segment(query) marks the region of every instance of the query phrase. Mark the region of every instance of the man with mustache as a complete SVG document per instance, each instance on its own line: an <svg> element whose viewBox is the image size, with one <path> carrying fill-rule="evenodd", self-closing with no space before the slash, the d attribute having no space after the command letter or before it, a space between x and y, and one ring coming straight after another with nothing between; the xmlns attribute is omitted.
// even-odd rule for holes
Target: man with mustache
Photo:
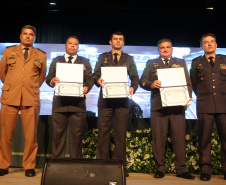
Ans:
<svg viewBox="0 0 226 185"><path fill-rule="evenodd" d="M224 180L226 180L226 106L225 108L226 102L226 56L216 54L217 44L215 35L211 33L202 35L200 42L200 48L204 51L204 55L197 58L192 61L192 66L190 71L190 75L194 92L197 96L197 108L198 124L199 148L200 176L200 180L204 181L208 181L211 179L211 175L213 171L213 166L211 160L211 139L213 128L214 122L215 120L221 142L222 158L221 164L224 176Z"/></svg>
<svg viewBox="0 0 226 185"><path fill-rule="evenodd" d="M86 97L56 96L55 94L53 98L52 113L53 136L52 143L52 153L54 157L64 158L66 150L66 139L68 129L69 127L70 152L70 158L82 158L82 138L83 130L86 118L86 106L85 101ZM65 48L66 52L64 56L61 56L54 58L50 66L50 69L46 79L46 83L51 87L55 87L55 84L60 82L60 79L56 75L56 63L66 63L67 65L80 64L84 64L83 91L84 95L88 93L91 89L94 83L92 75L92 69L88 59L77 55L79 44L79 40L77 36L69 36L66 41Z"/></svg>
<svg viewBox="0 0 226 185"><path fill-rule="evenodd" d="M0 176L7 174L11 162L12 144L12 139L19 111L20 111L22 123L24 130L24 135L25 141L23 161L23 167L25 170L25 175L32 178L35 174L36 156L38 148L37 137L37 131L40 106L39 89L45 79L46 71L46 54L42 51L33 47L33 44L36 38L36 30L33 26L27 25L22 28L20 37L21 44L17 46L12 46L5 49L0 62L0 78L3 83L1 99L0 101L1 105L1 111L0 156Z"/></svg>
<svg viewBox="0 0 226 185"><path fill-rule="evenodd" d="M189 174L188 169L185 164L186 160L185 139L186 124L185 119L185 106L162 107L162 105L159 88L161 87L161 81L158 80L157 74L157 69L179 67L183 67L185 74L190 97L192 96L192 92L191 83L188 73L185 61L184 60L172 57L173 49L171 40L164 38L158 41L158 52L160 56L159 58L153 60L149 60L146 65L146 67L140 80L140 86L146 90L151 91L151 119L152 131L153 147L153 151L155 162L155 169L156 171L154 177L157 178L163 178L167 169L165 159L164 161L165 147L169 125L170 122L170 129L173 143L174 147L175 157L174 161L176 172L176 176L187 179L194 179L195 177Z"/></svg>

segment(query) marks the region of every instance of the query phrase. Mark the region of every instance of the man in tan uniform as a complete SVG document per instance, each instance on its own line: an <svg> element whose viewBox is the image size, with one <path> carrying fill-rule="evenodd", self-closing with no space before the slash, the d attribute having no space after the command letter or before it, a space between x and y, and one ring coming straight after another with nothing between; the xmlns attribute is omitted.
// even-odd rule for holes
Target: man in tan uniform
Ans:
<svg viewBox="0 0 226 185"><path fill-rule="evenodd" d="M35 175L34 169L36 165L36 156L38 148L37 137L37 126L40 109L39 88L42 84L45 78L46 72L46 54L38 49L34 48L33 44L36 38L36 30L33 26L27 25L22 28L20 37L21 44L17 46L12 46L5 49L0 62L0 78L3 83L1 99L0 100L1 105L0 146L0 176L7 174L11 162L12 144L12 140L19 111L20 111L22 123L24 131L25 143L23 161L23 166L25 170L25 175L31 177Z"/></svg>

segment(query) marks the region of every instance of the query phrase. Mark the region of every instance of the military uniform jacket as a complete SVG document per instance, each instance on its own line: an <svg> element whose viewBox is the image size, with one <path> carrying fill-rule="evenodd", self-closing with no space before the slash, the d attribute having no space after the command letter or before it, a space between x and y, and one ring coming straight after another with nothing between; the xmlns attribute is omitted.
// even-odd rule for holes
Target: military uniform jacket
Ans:
<svg viewBox="0 0 226 185"><path fill-rule="evenodd" d="M16 46L12 46L5 49L2 56L0 63L0 78L3 83L2 92L0 103L9 105L18 106L22 105L23 106L40 106L39 92L39 88L42 84L45 78L46 72L46 54L38 49L32 47L27 59L24 61L24 55L20 45Z"/></svg>
<svg viewBox="0 0 226 185"><path fill-rule="evenodd" d="M197 112L200 113L226 113L226 60L226 56L222 55L216 55L214 67L213 69L205 56L201 56L197 58L195 58L192 62L192 66L190 71L190 75L193 89L197 97Z"/></svg>
<svg viewBox="0 0 226 185"><path fill-rule="evenodd" d="M146 90L151 91L151 111L154 111L162 109L162 105L161 101L160 92L158 88L154 88L154 89L151 88L152 84L155 80L158 80L157 73L157 69L161 69L166 67L165 66L161 58L159 56L159 58L152 60L147 61L146 66L143 73L139 83L140 83L141 88L145 89ZM190 97L192 97L192 87L185 61L181 59L171 57L167 68L184 67L185 75L189 93ZM176 106L178 107L185 108L182 106Z"/></svg>
<svg viewBox="0 0 226 185"><path fill-rule="evenodd" d="M54 94L53 100L52 111L55 112L85 112L86 110L85 100L85 96L83 97L75 97L59 96L55 96ZM83 64L84 66L84 70L83 85L88 87L88 91L90 91L94 83L93 80L92 73L92 69L88 59L85 58L77 55L77 57L74 63L75 64ZM54 58L50 66L49 72L46 79L46 83L51 87L50 83L52 79L52 78L56 77L56 63L66 63L64 56L61 56ZM74 65L72 64L67 64L70 65Z"/></svg>
<svg viewBox="0 0 226 185"><path fill-rule="evenodd" d="M132 56L122 52L122 54L118 63L117 66L126 66L127 68L127 72L131 81L131 83L130 87L132 87L134 88L134 94L138 87L139 79L136 66ZM96 64L93 77L94 77L94 82L97 87L101 87L97 84L97 80L101 77L101 67L111 67L116 66L114 63L112 54L111 52L107 52L100 55ZM128 98L103 98L102 89L103 88L101 88L99 96L98 105L100 107L108 108L117 107L121 107L128 108ZM114 74L117 75L119 74Z"/></svg>

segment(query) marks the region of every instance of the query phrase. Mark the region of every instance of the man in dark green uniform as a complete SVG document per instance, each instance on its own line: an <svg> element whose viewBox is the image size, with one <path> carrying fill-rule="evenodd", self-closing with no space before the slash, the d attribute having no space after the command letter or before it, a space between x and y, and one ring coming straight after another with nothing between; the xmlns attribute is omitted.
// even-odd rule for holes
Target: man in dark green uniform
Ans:
<svg viewBox="0 0 226 185"><path fill-rule="evenodd" d="M126 162L126 133L128 120L129 106L129 98L103 98L102 88L99 95L98 106L98 137L97 154L97 158L105 159L109 157L109 151L110 135L112 119L113 117L114 119L115 143L115 147L113 159L121 159ZM101 67L106 67L127 66L127 72L131 81L131 84L129 88L129 93L132 97L138 87L139 79L135 63L132 56L122 52L122 48L124 44L124 35L120 32L116 32L111 35L109 43L112 45L112 51L104 53L99 56L94 72L94 83L99 87L103 87L102 82L105 80L101 78Z"/></svg>

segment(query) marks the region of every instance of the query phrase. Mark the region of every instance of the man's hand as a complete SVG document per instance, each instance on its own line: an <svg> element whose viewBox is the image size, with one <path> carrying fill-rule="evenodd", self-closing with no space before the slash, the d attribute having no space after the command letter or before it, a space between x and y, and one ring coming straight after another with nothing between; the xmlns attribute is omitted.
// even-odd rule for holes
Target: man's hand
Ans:
<svg viewBox="0 0 226 185"><path fill-rule="evenodd" d="M102 83L103 81L104 83L104 79L100 78L97 80L98 85L100 85L103 89L104 87Z"/></svg>
<svg viewBox="0 0 226 185"><path fill-rule="evenodd" d="M184 106L189 107L190 105L191 104L187 104L185 105L181 105ZM193 98L190 98L190 102L192 99Z"/></svg>
<svg viewBox="0 0 226 185"><path fill-rule="evenodd" d="M87 94L88 90L88 88L89 87L85 86L83 88L83 93L84 95Z"/></svg>
<svg viewBox="0 0 226 185"><path fill-rule="evenodd" d="M161 81L157 80L155 80L152 84L151 88L153 89L156 88L160 88L161 86Z"/></svg>
<svg viewBox="0 0 226 185"><path fill-rule="evenodd" d="M53 77L50 83L50 85L54 87L56 83L59 83L60 81L58 77L54 77L54 79Z"/></svg>
<svg viewBox="0 0 226 185"><path fill-rule="evenodd" d="M131 96L132 99L132 97L134 92L134 88L132 87L130 87L129 90L128 94L132 95Z"/></svg>

